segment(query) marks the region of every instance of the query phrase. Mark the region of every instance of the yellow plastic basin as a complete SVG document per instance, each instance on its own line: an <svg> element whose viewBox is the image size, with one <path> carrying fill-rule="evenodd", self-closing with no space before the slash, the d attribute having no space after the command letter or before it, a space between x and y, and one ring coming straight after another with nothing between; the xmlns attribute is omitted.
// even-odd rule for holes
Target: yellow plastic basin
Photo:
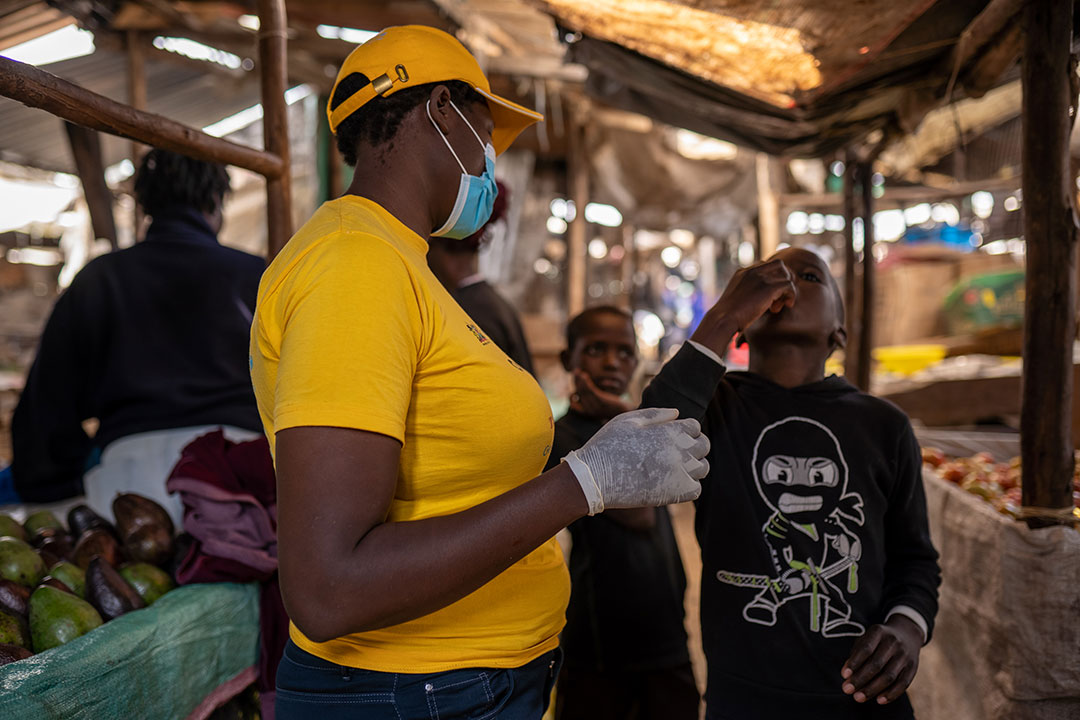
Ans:
<svg viewBox="0 0 1080 720"><path fill-rule="evenodd" d="M872 352L873 358L887 370L891 372L906 375L910 375L938 362L946 357L947 349L945 345L933 344L901 345L875 348Z"/></svg>

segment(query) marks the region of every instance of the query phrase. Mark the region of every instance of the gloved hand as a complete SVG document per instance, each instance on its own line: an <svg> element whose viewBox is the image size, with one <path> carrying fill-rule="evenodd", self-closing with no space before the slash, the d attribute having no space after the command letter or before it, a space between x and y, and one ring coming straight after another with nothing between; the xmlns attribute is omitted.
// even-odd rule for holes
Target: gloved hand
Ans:
<svg viewBox="0 0 1080 720"><path fill-rule="evenodd" d="M678 420L678 410L665 408L649 408L620 414L605 425L582 447L563 458L575 475L589 504L589 515L594 515L608 508L624 508L658 506L696 499L701 493L700 481L708 472L708 462L704 459L710 448L708 437L702 435L699 423L693 419Z"/></svg>

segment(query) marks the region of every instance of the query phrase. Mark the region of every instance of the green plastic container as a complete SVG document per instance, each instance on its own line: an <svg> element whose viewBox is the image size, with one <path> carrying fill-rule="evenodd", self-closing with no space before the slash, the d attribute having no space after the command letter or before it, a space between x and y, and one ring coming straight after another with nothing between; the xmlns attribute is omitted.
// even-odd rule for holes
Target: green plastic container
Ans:
<svg viewBox="0 0 1080 720"><path fill-rule="evenodd" d="M947 330L952 335L974 334L991 329L1017 327L1022 326L1025 286L1024 270L1009 270L1002 272L990 273L967 278L958 283L945 299L944 312Z"/></svg>

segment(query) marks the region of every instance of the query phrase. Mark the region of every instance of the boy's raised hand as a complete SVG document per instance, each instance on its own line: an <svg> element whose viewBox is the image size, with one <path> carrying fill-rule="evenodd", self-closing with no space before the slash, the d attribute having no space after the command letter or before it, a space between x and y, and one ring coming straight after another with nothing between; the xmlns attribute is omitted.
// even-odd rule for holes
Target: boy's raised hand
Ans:
<svg viewBox="0 0 1080 720"><path fill-rule="evenodd" d="M575 389L570 399L570 407L585 416L607 420L634 408L628 404L623 402L620 397L604 391L597 387L588 374L580 369L574 369L573 374Z"/></svg>
<svg viewBox="0 0 1080 720"><path fill-rule="evenodd" d="M922 630L910 619L902 615L893 615L885 623L872 626L855 643L851 655L841 670L843 679L842 691L861 703L871 699L882 705L893 701L901 696L914 679L918 666L919 654L923 641Z"/></svg>
<svg viewBox="0 0 1080 720"><path fill-rule="evenodd" d="M796 294L793 275L782 260L776 259L741 269L735 273L719 300L706 314L691 339L702 344L722 356L733 335L744 330L766 312L779 312L784 306L794 306Z"/></svg>

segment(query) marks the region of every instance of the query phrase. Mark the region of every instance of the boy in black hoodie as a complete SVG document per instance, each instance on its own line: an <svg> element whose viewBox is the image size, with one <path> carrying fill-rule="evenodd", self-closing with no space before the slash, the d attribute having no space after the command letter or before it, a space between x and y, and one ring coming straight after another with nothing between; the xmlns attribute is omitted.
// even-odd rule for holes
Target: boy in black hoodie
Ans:
<svg viewBox="0 0 1080 720"><path fill-rule="evenodd" d="M842 300L825 263L811 251L789 247L768 262L739 272L686 345L645 390L643 406L678 407L683 417L699 417L711 441L710 472L697 505L696 529L703 560L701 607L703 642L708 662L707 717L718 720L799 718L805 720L911 718L914 714L905 693L916 672L920 647L929 640L936 611L940 571L929 535L919 448L906 416L892 404L859 391L839 377L824 375L825 360L846 341ZM726 373L718 357L737 334L750 343L750 371Z"/></svg>

